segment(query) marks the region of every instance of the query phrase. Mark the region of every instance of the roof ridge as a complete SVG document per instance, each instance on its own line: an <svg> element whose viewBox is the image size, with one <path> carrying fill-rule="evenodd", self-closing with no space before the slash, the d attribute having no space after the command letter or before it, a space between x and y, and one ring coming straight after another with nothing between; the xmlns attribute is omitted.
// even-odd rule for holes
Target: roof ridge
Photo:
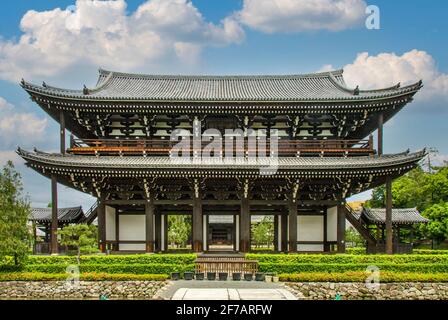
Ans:
<svg viewBox="0 0 448 320"><path fill-rule="evenodd" d="M109 71L101 68L99 70L100 76L111 75L118 77L143 78L153 78L169 79L173 78L190 79L277 79L275 78L284 79L288 79L320 77L329 77L332 75L343 75L343 69L339 69L330 71L318 72L314 73L294 74L265 74L255 75L257 74L249 75L219 75L205 74L201 75L185 74L155 74L133 73L129 73L113 71Z"/></svg>

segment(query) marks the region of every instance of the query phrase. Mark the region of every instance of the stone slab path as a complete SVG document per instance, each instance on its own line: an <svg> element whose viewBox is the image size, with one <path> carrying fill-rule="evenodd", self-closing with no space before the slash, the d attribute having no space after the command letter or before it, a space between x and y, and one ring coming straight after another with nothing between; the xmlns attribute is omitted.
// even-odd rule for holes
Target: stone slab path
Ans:
<svg viewBox="0 0 448 320"><path fill-rule="evenodd" d="M240 281L201 281L193 280L189 281L183 280L171 281L158 295L161 299L172 300L298 300L288 287L280 283L271 283L251 281L252 282Z"/></svg>

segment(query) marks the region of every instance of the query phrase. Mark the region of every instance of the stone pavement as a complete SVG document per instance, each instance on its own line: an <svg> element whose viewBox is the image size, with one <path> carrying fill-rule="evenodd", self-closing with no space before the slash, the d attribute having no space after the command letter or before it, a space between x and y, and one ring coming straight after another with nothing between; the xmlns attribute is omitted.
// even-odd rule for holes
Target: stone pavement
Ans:
<svg viewBox="0 0 448 320"><path fill-rule="evenodd" d="M293 295L288 287L281 283L271 283L252 281L234 281L230 280L226 281L190 280L191 281L182 280L177 281L172 281L157 294L161 299L172 300L297 300L297 297Z"/></svg>

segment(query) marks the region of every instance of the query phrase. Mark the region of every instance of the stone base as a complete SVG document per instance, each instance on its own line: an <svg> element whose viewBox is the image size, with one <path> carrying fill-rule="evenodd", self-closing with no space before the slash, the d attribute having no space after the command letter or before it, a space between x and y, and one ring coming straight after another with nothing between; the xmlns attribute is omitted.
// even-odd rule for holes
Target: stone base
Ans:
<svg viewBox="0 0 448 320"><path fill-rule="evenodd" d="M363 283L331 283L327 282L319 283L315 282L305 283L290 283L285 283L294 293L299 299L312 300L333 300L339 298L343 300L444 300L448 299L448 283L412 283L408 282L398 283L369 284Z"/></svg>

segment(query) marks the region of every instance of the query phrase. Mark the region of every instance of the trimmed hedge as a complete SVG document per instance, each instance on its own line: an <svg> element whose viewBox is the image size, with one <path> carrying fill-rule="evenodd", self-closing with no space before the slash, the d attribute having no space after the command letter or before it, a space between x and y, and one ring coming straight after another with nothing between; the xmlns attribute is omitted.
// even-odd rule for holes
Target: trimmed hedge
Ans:
<svg viewBox="0 0 448 320"><path fill-rule="evenodd" d="M326 254L247 254L246 257L251 260L256 260L262 263L280 264L281 263L308 264L385 264L383 263L392 264L444 264L448 265L448 255L419 254L415 255L361 255L339 254L334 254L330 255Z"/></svg>
<svg viewBox="0 0 448 320"><path fill-rule="evenodd" d="M153 254L149 255L145 254L135 254L133 255L88 255L80 257L80 263L83 264L152 264L154 263L159 264L193 264L197 256L194 254ZM29 256L27 264L78 264L75 256Z"/></svg>
<svg viewBox="0 0 448 320"><path fill-rule="evenodd" d="M83 281L163 281L168 279L168 276L163 274L118 274L96 273L84 273L80 275L80 280ZM67 273L56 273L26 272L22 272L20 273L0 273L0 282L3 281L63 281L67 279Z"/></svg>
<svg viewBox="0 0 448 320"><path fill-rule="evenodd" d="M448 250L419 249L413 249L413 253L410 255L415 254L425 254L425 255L429 254L440 255L444 255L444 254L448 255ZM364 248L347 248L346 251L346 253L351 254L362 255L366 254L366 249Z"/></svg>
<svg viewBox="0 0 448 320"><path fill-rule="evenodd" d="M259 270L262 272L276 273L280 274L282 273L325 272L329 273L334 272L338 273L352 271L365 271L368 266L373 266L369 263L293 263L259 263ZM378 267L382 271L405 272L432 273L448 273L448 264L429 264L407 263L403 264L387 263L375 263L373 265Z"/></svg>
<svg viewBox="0 0 448 320"><path fill-rule="evenodd" d="M356 272L332 273L312 273L290 274L280 274L279 277L280 281L287 282L365 282L367 275L365 272ZM448 282L448 273L438 273L434 274L430 273L404 273L390 272L384 271L386 272L380 272L380 280L382 283L401 282Z"/></svg>
<svg viewBox="0 0 448 320"><path fill-rule="evenodd" d="M121 274L164 274L168 275L172 272L177 272L194 271L196 265L192 264L185 264L181 265L175 264L162 264L152 263L150 264L81 264L79 267L81 273L91 273L93 272L98 273ZM25 272L57 273L65 273L67 265L61 264L35 264L26 266L21 270Z"/></svg>

